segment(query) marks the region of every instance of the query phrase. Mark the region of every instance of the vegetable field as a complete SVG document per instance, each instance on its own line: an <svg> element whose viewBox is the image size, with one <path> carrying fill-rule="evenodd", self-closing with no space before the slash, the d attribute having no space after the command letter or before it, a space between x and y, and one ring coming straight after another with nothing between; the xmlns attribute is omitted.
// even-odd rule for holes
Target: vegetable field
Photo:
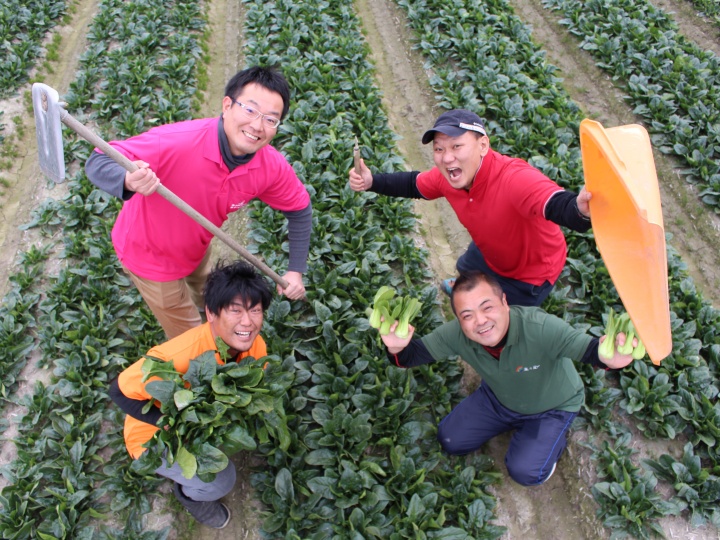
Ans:
<svg viewBox="0 0 720 540"><path fill-rule="evenodd" d="M8 189L2 194L3 300L0 312L2 418L0 538L235 538L336 539L647 538L717 538L720 521L720 382L720 275L717 207L720 194L720 127L717 70L720 29L711 2L663 2L664 12L644 0L571 1L373 0L163 2L159 0L79 0L71 2L21 2L24 21L39 21L32 33L2 10L3 70L0 154ZM356 135L366 163L376 170L425 169L431 163L418 138L444 107L469 107L486 119L494 149L525 158L564 186L577 189L583 181L577 132L580 120L589 115L608 126L643 122L654 140L668 234L673 353L659 367L640 359L618 374L581 370L587 387L586 405L556 474L547 484L530 490L513 484L503 469L504 438L468 458L448 458L434 441L435 425L478 382L454 361L406 371L389 366L365 311L384 285L422 304L413 324L426 333L448 315L436 288L468 241L443 206L354 193L346 185ZM37 168L34 128L27 103L28 81L41 80L57 88L71 113L108 138L126 137L162 123L218 114L223 84L237 69L256 63L281 65L293 91L293 106L275 142L309 188L315 210L306 302L275 301L264 332L283 391L273 420L282 443L262 433L236 457L241 476L230 504L235 516L228 530L210 534L183 516L164 483L131 464L122 443L119 414L106 395L107 382L163 336L118 266L108 235L120 203L91 187L81 170L90 148L67 130L64 135L68 182L49 187ZM589 234L568 234L569 262L545 309L598 336L610 309L623 310ZM284 220L257 204L227 225L272 267L285 267ZM32 59L36 43L58 55ZM688 37L684 28L703 29Z"/></svg>

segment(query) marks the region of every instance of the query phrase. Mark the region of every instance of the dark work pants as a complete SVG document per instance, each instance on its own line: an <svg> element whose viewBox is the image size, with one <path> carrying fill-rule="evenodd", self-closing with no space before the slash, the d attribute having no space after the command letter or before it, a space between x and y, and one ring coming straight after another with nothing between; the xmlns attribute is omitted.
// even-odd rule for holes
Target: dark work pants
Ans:
<svg viewBox="0 0 720 540"><path fill-rule="evenodd" d="M524 486L538 485L546 480L566 446L567 440L567 432L578 413L556 410L552 410L539 414L527 415L519 414L503 406L484 381L477 390L465 399L442 420L438 427L438 440L446 452L453 455L463 455L477 450L485 443L497 435L508 431L515 430L505 457L505 464L510 475L515 481Z"/></svg>
<svg viewBox="0 0 720 540"><path fill-rule="evenodd" d="M540 306L550 293L554 285L546 281L539 286L499 275L489 268L481 252L474 242L471 242L466 251L457 261L456 266L458 272L469 271L471 270L478 271L491 275L497 279L506 296L509 305L533 306Z"/></svg>

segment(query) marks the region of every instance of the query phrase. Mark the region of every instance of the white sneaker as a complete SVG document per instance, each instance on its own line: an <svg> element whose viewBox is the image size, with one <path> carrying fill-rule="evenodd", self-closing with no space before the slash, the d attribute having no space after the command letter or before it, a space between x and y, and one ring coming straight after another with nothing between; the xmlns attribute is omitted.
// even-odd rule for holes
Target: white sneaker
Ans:
<svg viewBox="0 0 720 540"><path fill-rule="evenodd" d="M551 471L543 482L544 483L548 481L555 471L557 463L558 462L555 462L552 467Z"/></svg>

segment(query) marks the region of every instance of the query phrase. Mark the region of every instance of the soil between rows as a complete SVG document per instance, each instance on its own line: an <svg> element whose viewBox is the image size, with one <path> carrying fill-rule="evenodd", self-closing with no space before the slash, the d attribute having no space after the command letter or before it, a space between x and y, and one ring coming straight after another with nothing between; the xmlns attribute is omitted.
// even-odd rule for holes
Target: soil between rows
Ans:
<svg viewBox="0 0 720 540"><path fill-rule="evenodd" d="M604 538L610 536L593 515L596 507L590 492L595 468L582 444L588 434L576 431L555 475L547 484L532 489L515 485L504 472L503 459L508 437L501 437L484 448L505 475L502 483L494 490L498 500L498 524L508 527L507 539L569 540ZM421 59L412 49L412 42L400 10L385 0L356 0L356 4L371 51L392 128L403 138L397 144L410 169L422 170L433 165L429 150L418 142L420 136L438 114ZM547 50L549 60L561 69L567 90L588 116L608 126L639 122L624 103L621 94L558 24L557 19L534 2L512 0L518 15L533 28L533 38ZM676 165L656 152L656 164L661 185L666 230L674 234L670 244L680 252L703 295L715 303L720 293L720 256L718 252L718 219L699 204L692 190L675 172ZM39 170L32 117L19 99L0 102L6 125L14 114L23 115L26 132L23 147L26 151L13 168L14 186L1 198L0 244L5 255L0 262L0 290L7 291L7 276L14 272L16 254L39 240L32 231L22 232L18 228L44 197L61 197L63 186L47 186ZM151 528L174 526L168 538L219 539L259 539L259 503L254 500L249 481L250 468L258 462L251 456L242 454L234 459L239 471L237 488L227 501L235 514L230 526L220 532L194 525L183 516L174 517L166 505L173 498L158 499L147 524ZM225 81L242 66L242 7L231 0L214 0L209 8L212 59L209 66L210 82L202 115L217 114ZM454 273L454 261L469 243L467 234L444 202L419 202L415 208L419 216L418 243L428 249L431 267L438 280ZM97 0L79 0L71 24L58 30L64 37L59 61L45 81L63 94L74 77L76 62L84 47L84 36L96 8ZM658 6L674 12L685 35L717 53L719 33L700 23L681 1L656 0ZM668 538L718 539L717 530L690 529L685 520L671 519L662 522ZM677 443L649 442L638 437L635 443L645 453L656 457L665 452L676 453ZM26 382L21 393L37 378L47 380L50 374L37 368L31 358L23 375ZM237 212L224 228L242 241L246 215ZM14 445L5 441L0 449L0 465L14 459ZM220 243L215 242L217 256L228 258L234 255ZM6 410L6 419L18 418L22 410L13 406ZM472 389L478 380L469 375L466 386Z"/></svg>

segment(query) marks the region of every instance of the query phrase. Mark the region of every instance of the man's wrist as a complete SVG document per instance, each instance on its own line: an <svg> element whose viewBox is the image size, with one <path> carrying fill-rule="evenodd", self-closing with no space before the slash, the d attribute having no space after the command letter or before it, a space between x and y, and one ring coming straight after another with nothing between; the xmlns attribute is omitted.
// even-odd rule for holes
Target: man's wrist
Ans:
<svg viewBox="0 0 720 540"><path fill-rule="evenodd" d="M590 220L590 216L585 215L584 213L580 211L579 206L577 201L577 197L576 196L575 203L576 211L578 215L578 216L587 221L589 221Z"/></svg>

